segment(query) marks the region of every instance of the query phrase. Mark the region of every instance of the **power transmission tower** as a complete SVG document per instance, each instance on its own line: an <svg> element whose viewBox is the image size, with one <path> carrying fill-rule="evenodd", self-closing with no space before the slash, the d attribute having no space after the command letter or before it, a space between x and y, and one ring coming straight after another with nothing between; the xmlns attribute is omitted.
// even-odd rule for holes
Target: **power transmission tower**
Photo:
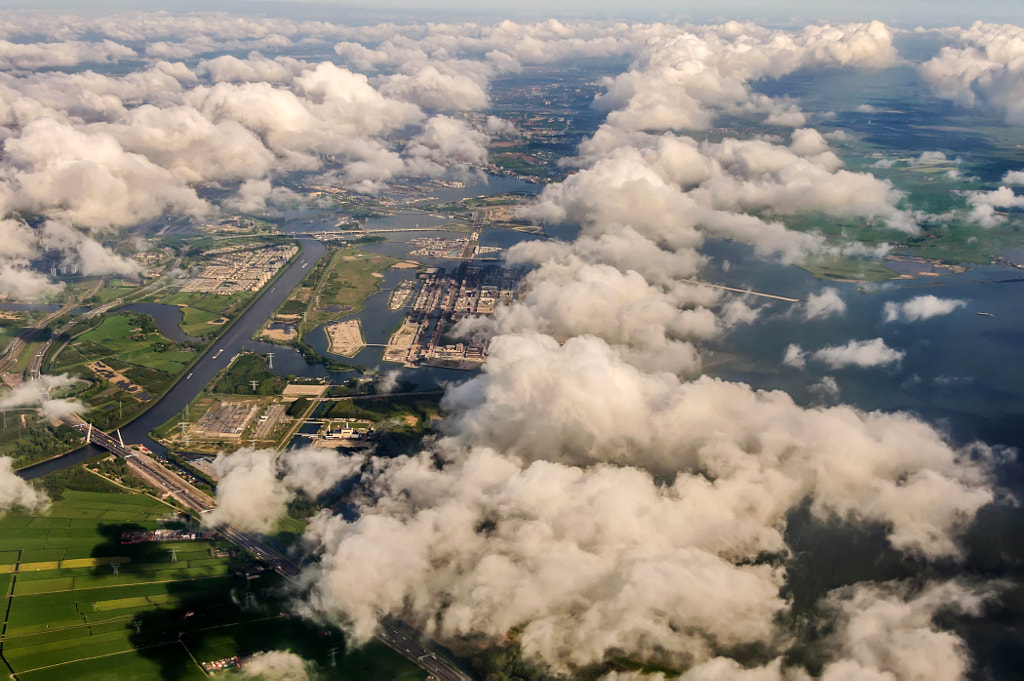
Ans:
<svg viewBox="0 0 1024 681"><path fill-rule="evenodd" d="M329 655L331 668L336 668L336 657L338 648L334 647L329 650Z"/></svg>
<svg viewBox="0 0 1024 681"><path fill-rule="evenodd" d="M171 562L175 562L174 563L178 562L177 555L178 548L171 548L172 557L171 558Z"/></svg>
<svg viewBox="0 0 1024 681"><path fill-rule="evenodd" d="M112 563L111 566L113 571L113 575L116 576L119 574L119 564L117 563Z"/></svg>
<svg viewBox="0 0 1024 681"><path fill-rule="evenodd" d="M273 352L269 352L268 354L267 352L268 362L268 367L271 371L273 368L273 358L274 354Z"/></svg>
<svg viewBox="0 0 1024 681"><path fill-rule="evenodd" d="M258 381L254 380L252 380L251 382L250 380L251 387L254 393L257 391Z"/></svg>

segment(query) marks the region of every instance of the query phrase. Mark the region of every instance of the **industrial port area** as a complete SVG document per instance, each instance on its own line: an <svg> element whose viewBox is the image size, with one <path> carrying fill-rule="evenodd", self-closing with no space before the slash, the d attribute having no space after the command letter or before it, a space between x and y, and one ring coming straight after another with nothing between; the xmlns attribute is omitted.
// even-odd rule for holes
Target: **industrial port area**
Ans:
<svg viewBox="0 0 1024 681"><path fill-rule="evenodd" d="M288 324L293 332L269 339L295 347L313 328L327 335L326 352L350 359L368 346L382 350L381 360L403 365L478 370L486 358L486 343L456 336L454 326L467 317L488 315L519 297L524 268L506 268L496 260L503 248L479 246L480 232L411 240L403 260L328 240L296 240L295 244L249 241L223 235L212 238L213 247L179 258L143 290L156 292L146 313L112 313L143 295L98 304L81 319L97 318L93 328L67 339L56 354L72 371L86 375L98 396L117 407L65 415L58 423L77 441L111 454L74 469L87 480L73 483L103 491L79 501L69 496L67 513L77 513L74 503L104 505L97 514L138 495L155 509L123 520L111 538L112 559L97 559L87 569L100 572L110 594L97 592L96 612L131 612L130 626L118 628L109 650L127 660L138 644L177 647L186 654L180 664L208 676L234 673L267 647L259 641L230 640L185 632L212 620L211 612L196 605L209 595L188 580L203 578L226 599L236 585L243 600L220 609L230 628L254 630L261 626L251 602L270 585L279 590L300 571L298 557L287 549L302 521L287 517L276 531L265 535L225 525L212 530L202 519L218 507L217 490L225 478L217 458L260 447L278 451L307 446L338 450L342 456L391 455L413 448L438 420L441 388L400 386L378 393L381 376L369 369L344 383L275 374L270 356L246 347L265 330ZM430 640L394 621L380 625L374 655L388 664L425 671L435 678L468 679L468 675ZM42 670L56 643L31 631L32 584L22 575L14 592L21 600L16 616L10 656L21 669ZM404 316L395 332L373 330L368 344L359 314L364 301L381 288L389 268L418 271L388 280L383 306L393 319ZM76 573L75 552L65 549L45 574L55 580L100 578ZM229 572L236 564L268 568L260 583L238 586ZM165 585L150 574L181 564L181 578ZM34 378L43 372L46 344L30 351L37 360L26 372ZM336 643L326 639L310 646L312 656L330 654ZM143 418L120 417L135 402L149 409ZM155 616L188 618L188 623L149 624ZM463 261L450 268L426 266L417 254L433 265L447 258ZM130 661L142 669L158 663L141 656ZM178 331L184 331L187 345L167 340ZM279 613L267 621L278 628L287 618ZM183 514L172 523L163 519L169 509ZM144 582L145 596L121 595L139 587ZM79 614L67 611L67 624L77 626ZM304 623L288 621L301 638ZM69 652L67 665L86 664ZM180 314L146 318L173 309Z"/></svg>
<svg viewBox="0 0 1024 681"><path fill-rule="evenodd" d="M486 358L486 346L467 340L452 338L449 334L454 326L465 317L491 314L499 305L511 303L517 296L523 275L522 269L465 262L450 272L441 268L429 268L418 275L418 289L414 291L411 309L399 328L390 338L384 353L384 361L400 363L406 366L426 365L468 369L479 367Z"/></svg>

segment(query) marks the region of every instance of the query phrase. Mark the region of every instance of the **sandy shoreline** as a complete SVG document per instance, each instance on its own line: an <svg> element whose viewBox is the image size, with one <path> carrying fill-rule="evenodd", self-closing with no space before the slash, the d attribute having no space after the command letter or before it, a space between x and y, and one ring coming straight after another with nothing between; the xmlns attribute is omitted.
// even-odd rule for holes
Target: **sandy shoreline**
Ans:
<svg viewBox="0 0 1024 681"><path fill-rule="evenodd" d="M391 337L388 341L383 357L383 361L387 361L401 363L411 366L408 362L408 354L416 338L417 333L420 325L409 322L407 317L400 327Z"/></svg>
<svg viewBox="0 0 1024 681"><path fill-rule="evenodd" d="M297 332L293 329L284 330L280 329L266 329L261 333L261 337L271 341L286 342L293 340L297 338Z"/></svg>
<svg viewBox="0 0 1024 681"><path fill-rule="evenodd" d="M329 352L340 356L351 357L358 353L365 345L363 338L361 322L357 319L328 324L325 328L329 343Z"/></svg>

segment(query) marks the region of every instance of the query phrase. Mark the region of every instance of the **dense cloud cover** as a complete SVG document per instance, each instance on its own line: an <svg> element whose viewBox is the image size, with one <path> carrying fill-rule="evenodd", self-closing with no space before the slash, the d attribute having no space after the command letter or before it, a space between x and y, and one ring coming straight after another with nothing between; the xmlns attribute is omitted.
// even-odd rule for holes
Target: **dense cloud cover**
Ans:
<svg viewBox="0 0 1024 681"><path fill-rule="evenodd" d="M204 523L212 527L231 525L246 531L270 532L284 514L288 503L298 490L316 497L344 478L352 475L358 471L363 461L363 456L342 457L336 451L314 448L291 450L280 458L274 450L243 449L230 456L220 455L214 462L214 469L220 478L217 492L218 506L204 516Z"/></svg>
<svg viewBox="0 0 1024 681"><path fill-rule="evenodd" d="M846 407L806 410L781 393L758 393L743 385L705 379L683 383L669 373L649 374L623 362L612 348L596 337L576 336L563 344L533 334L496 336L485 373L448 393L449 434L421 456L374 463L361 504L362 517L353 524L326 513L313 520L306 538L324 553L306 575L310 610L338 619L360 640L371 636L381 613L404 613L440 637L481 634L499 639L510 627L521 626L524 653L557 666L587 664L621 649L683 665L714 664L714 651L750 644L785 647L786 634L774 624L787 605L779 592L786 575L777 560L762 561L765 555L785 556L786 514L807 500L816 516L887 525L893 547L924 558L956 557L962 524L993 497L982 449L954 450L932 428L906 415L863 414ZM935 633L936 647L961 667L967 663L957 637ZM901 621L885 626L932 632L931 615L942 603L934 603L908 623ZM857 607L848 606L839 619L863 617ZM886 628L872 634L884 644Z"/></svg>
<svg viewBox="0 0 1024 681"><path fill-rule="evenodd" d="M17 254L0 253L0 293L26 298L53 293L55 286L27 266L40 249L56 250L88 273L129 273L138 268L84 239L40 243L20 218L36 214L69 225L92 238L169 213L200 217L216 210L261 210L280 198L274 179L291 171L317 171L329 160L332 180L363 192L377 192L394 177L442 176L453 164L484 164L490 125L479 131L451 113L486 109L490 79L531 65L579 57L616 56L633 60L628 71L608 81L597 105L610 111L607 123L619 133L599 134L589 141L590 167L532 211L537 218L586 220L572 204L584 203L629 179L633 201L646 203L649 212L680 211L698 232L750 240L788 262L822 248L820 240L786 231L781 224L740 215L743 210L766 208L782 214L810 211L875 218L912 231L914 221L896 206L902 197L886 182L844 170L817 131L798 129L789 148L759 140L728 140L705 146L671 134L640 144L616 136L705 129L719 112L763 112L768 122L800 128L807 120L794 103L754 93L750 83L807 68L883 68L899 62L890 28L878 23L810 27L793 33L733 22L718 26L580 23L418 24L355 27L319 22L209 14L135 13L96 18L26 12L10 14L0 28L0 122L6 125L5 159L0 164L0 213L9 217ZM213 205L199 197L198 186L237 187L237 194ZM123 75L80 69L114 62L135 65ZM340 64L288 55L301 46L303 55L331 50ZM614 208L597 203L594 209L619 222ZM633 226L643 232L643 216Z"/></svg>
<svg viewBox="0 0 1024 681"><path fill-rule="evenodd" d="M610 109L609 123L618 127L640 130L679 130L708 128L712 120L711 108L746 111L764 111L770 123L800 127L806 121L804 116L794 105L751 94L749 82L766 77L777 78L807 66L852 66L866 68L879 68L894 65L898 58L889 28L879 22L838 26L810 26L795 34L764 29L748 23L730 22L721 26L659 35L648 41L633 68L610 83L607 94L598 101Z"/></svg>
<svg viewBox="0 0 1024 681"><path fill-rule="evenodd" d="M0 514L12 509L16 508L31 512L44 510L49 504L46 495L33 487L20 477L15 474L12 467L13 461L9 456L0 457Z"/></svg>
<svg viewBox="0 0 1024 681"><path fill-rule="evenodd" d="M771 217L811 212L879 221L908 232L916 231L915 217L890 182L848 169L793 101L758 94L752 84L805 69L881 69L902 63L890 27L874 22L783 31L735 22L711 26L606 23L388 24L355 27L321 22L216 14L131 13L98 18L23 12L8 15L0 30L0 135L7 137L0 172L0 211L14 239L0 250L0 293L27 298L53 293L56 287L27 265L43 249L56 250L87 273L128 273L139 269L86 237L41 243L20 219L37 214L102 239L117 230L170 213L199 217L221 210L259 211L291 197L276 184L284 173L330 168L329 180L363 192L377 192L395 177L441 177L454 165L486 163L488 135L500 128L476 129L454 114L487 109L491 79L534 65L581 57L618 57L631 62L626 72L609 78L595 105L608 113L606 125L580 148L580 174L550 189L528 215L542 221L579 221L596 229L629 227L670 244L692 246L707 235L741 239L788 263L828 249L820 237L790 231ZM1018 28L980 24L949 37L971 47L950 47L920 69L939 94L973 104L973 90L988 87L983 76L1001 63L1011 70ZM795 128L788 145L767 139L728 139L700 144L685 133L706 130L721 113L762 114L766 123ZM972 193L967 199L971 220L987 225L1002 221L996 210L1020 205L1007 190ZM207 186L230 188L237 193L212 205L196 189ZM945 68L943 59L972 63L984 49L986 67ZM131 67L114 76L97 67L113 62ZM334 53L333 62L308 55ZM992 85L992 93L1015 91Z"/></svg>
<svg viewBox="0 0 1024 681"><path fill-rule="evenodd" d="M243 678L265 681L307 681L310 677L308 670L309 663L297 655L288 651L270 651L257 653L248 658L240 673Z"/></svg>
<svg viewBox="0 0 1024 681"><path fill-rule="evenodd" d="M36 23L36 14L14 16L4 27L10 36L102 34L111 37L97 44L74 40L16 45L5 41L0 48L0 108L5 153L0 168L0 206L8 239L0 252L0 294L31 298L54 292L56 287L28 266L43 250L60 252L86 274L133 273L141 268L94 241L169 213L201 218L219 209L255 211L291 196L274 182L289 171L319 171L328 163L339 168L330 179L358 191L374 192L395 177L439 177L456 165L486 163L488 133L446 113L478 109L487 105L486 82L496 73L519 68L507 53L482 62L455 57L458 48L476 53L485 48L485 37L451 48L453 56L425 49L424 27L405 27L416 47L380 44L402 63L388 59L394 72L367 75L327 61L311 62L285 56L268 59L255 50L244 59L226 54L196 61L193 56L238 47L281 49L304 39L324 43L357 35L356 29L325 24L235 20L222 15L169 16L137 15L114 17L104 22L66 17L50 27ZM128 59L139 66L121 77L94 71L28 71L33 68L98 64ZM214 206L199 196L200 186L237 187L237 193ZM38 215L54 225L43 238L23 220ZM508 33L528 34L552 28L506 26ZM567 55L593 48L566 46ZM456 26L448 32L466 37Z"/></svg>
<svg viewBox="0 0 1024 681"><path fill-rule="evenodd" d="M922 565L941 560L950 573L965 554L959 538L981 508L999 497L991 474L995 453L983 444L960 446L909 413L868 413L848 406L802 407L787 394L701 376L701 345L759 317L748 301L696 283L708 238L744 240L761 257L786 264L836 250L823 236L787 229L789 217L816 213L916 232L916 216L890 181L850 170L796 102L758 94L753 83L810 68L881 69L901 63L889 28L877 22L781 31L735 22L714 26L537 23L348 26L221 15L137 14L95 19L24 14L4 19L0 32L13 46L38 33L55 38L32 49L0 45L0 112L6 152L0 167L4 238L0 253L0 292L27 296L54 288L28 266L42 248L57 249L93 272L132 272L133 264L104 248L96 239L168 213L202 216L218 209L257 210L290 196L278 183L284 172L317 173L356 191L374 192L398 177L433 177L486 162L489 136L508 127L497 119L475 124L464 112L488 110L490 80L531 65L578 57L618 55L631 65L607 81L596 105L607 118L570 161L578 172L546 187L522 215L544 222L579 225L575 241L524 242L510 250L509 260L533 265L523 298L485 320L467 320L458 330L490 340L484 372L447 391L443 432L416 455L385 459L308 448L283 454L248 449L218 458L218 508L205 517L210 525L269 532L297 492L316 498L345 478L358 477L355 521L325 511L311 520L303 542L313 559L302 575L301 612L338 623L359 643L370 638L383 614L399 615L437 637L494 643L518 626L526 657L564 671L624 653L679 666L687 679L808 679L810 673L794 662L786 532L793 514L805 510L817 522L878 530L893 551ZM820 646L821 679L961 679L969 664L963 640L935 623L944 612L978 615L996 591L955 577L923 579L918 583L860 583L830 593L819 606L832 637ZM906 354L877 337L806 351L794 343L783 361L797 368L813 361L831 369L893 370ZM703 137L722 114L744 114L786 129L784 136ZM827 289L792 309L806 321L842 315L847 307L838 290ZM915 321L955 310L959 301L914 300L883 313L894 320ZM1000 190L965 198L980 223L1017 200ZM271 652L251 668L301 678L306 668L295 656ZM129 73L28 71L36 66L135 63ZM312 45L329 48L336 61L292 56ZM220 207L201 197L205 185L231 189ZM762 665L744 668L735 651L764 650ZM835 400L839 386L826 377L819 391Z"/></svg>
<svg viewBox="0 0 1024 681"><path fill-rule="evenodd" d="M947 31L960 44L943 47L938 55L920 66L922 75L937 95L969 107L984 103L991 105L1004 114L1009 123L1024 124L1024 74L1020 57L1024 56L1024 29L1017 26L977 22L967 29L952 29Z"/></svg>
<svg viewBox="0 0 1024 681"><path fill-rule="evenodd" d="M537 203L522 212L530 218L553 223L568 221L582 224L586 236L618 231L626 226L650 240L677 250L697 248L706 237L733 238L754 244L757 253L789 263L831 250L820 236L788 230L783 224L743 212L757 210L780 215L821 212L837 216L884 220L891 227L912 232L918 230L912 216L896 206L903 196L889 183L871 175L846 171L823 137L811 128L793 131L789 146L762 140L726 139L719 143L699 143L689 137L665 133L657 135L624 130L606 122L593 137L581 144L579 162L584 168L563 182L546 187Z"/></svg>

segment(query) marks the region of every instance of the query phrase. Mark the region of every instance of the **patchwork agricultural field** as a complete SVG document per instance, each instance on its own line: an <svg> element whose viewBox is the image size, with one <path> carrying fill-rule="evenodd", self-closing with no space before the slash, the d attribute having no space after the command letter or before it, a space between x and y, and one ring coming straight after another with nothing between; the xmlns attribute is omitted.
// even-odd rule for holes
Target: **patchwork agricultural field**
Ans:
<svg viewBox="0 0 1024 681"><path fill-rule="evenodd" d="M248 580L238 569L253 563L224 542L204 540L121 544L121 532L183 526L185 521L169 506L142 494L65 490L44 514L10 514L0 519L0 611L3 615L0 655L9 672L26 681L81 679L128 681L158 679L187 680L208 678L199 665L203 662L278 649L292 650L325 671L333 649L339 674L344 678L410 680L423 677L416 667L381 645L346 653L344 637L335 629L323 630L281 612L286 606L280 577L268 571Z"/></svg>
<svg viewBox="0 0 1024 681"><path fill-rule="evenodd" d="M208 542L176 542L121 545L120 536L127 529L155 529L174 514L174 510L149 496L65 490L45 515L10 514L0 520L0 587L5 597L2 652L5 663L22 678L81 678L75 669L81 660L104 659L101 669L106 678L160 678L162 664L141 664L136 651L144 646L165 646L176 638L176 632L137 632L135 622L145 614L179 609L189 600L214 598L230 590L230 559L213 557L214 545ZM182 664L180 678L202 678L202 672Z"/></svg>
<svg viewBox="0 0 1024 681"><path fill-rule="evenodd" d="M175 344L147 327L142 315L121 314L107 317L97 326L72 340L56 360L56 369L61 370L77 369L92 361L105 361L112 358L172 375L180 373L195 357L195 351L177 349Z"/></svg>
<svg viewBox="0 0 1024 681"><path fill-rule="evenodd" d="M102 319L90 329L68 340L53 361L51 373L71 373L89 381L92 385L76 396L90 407L88 418L101 429L116 427L142 409L145 403L168 388L197 356L197 351L191 347L173 342L158 333L151 317L138 314L113 314ZM90 368L100 361L120 376L102 376Z"/></svg>

